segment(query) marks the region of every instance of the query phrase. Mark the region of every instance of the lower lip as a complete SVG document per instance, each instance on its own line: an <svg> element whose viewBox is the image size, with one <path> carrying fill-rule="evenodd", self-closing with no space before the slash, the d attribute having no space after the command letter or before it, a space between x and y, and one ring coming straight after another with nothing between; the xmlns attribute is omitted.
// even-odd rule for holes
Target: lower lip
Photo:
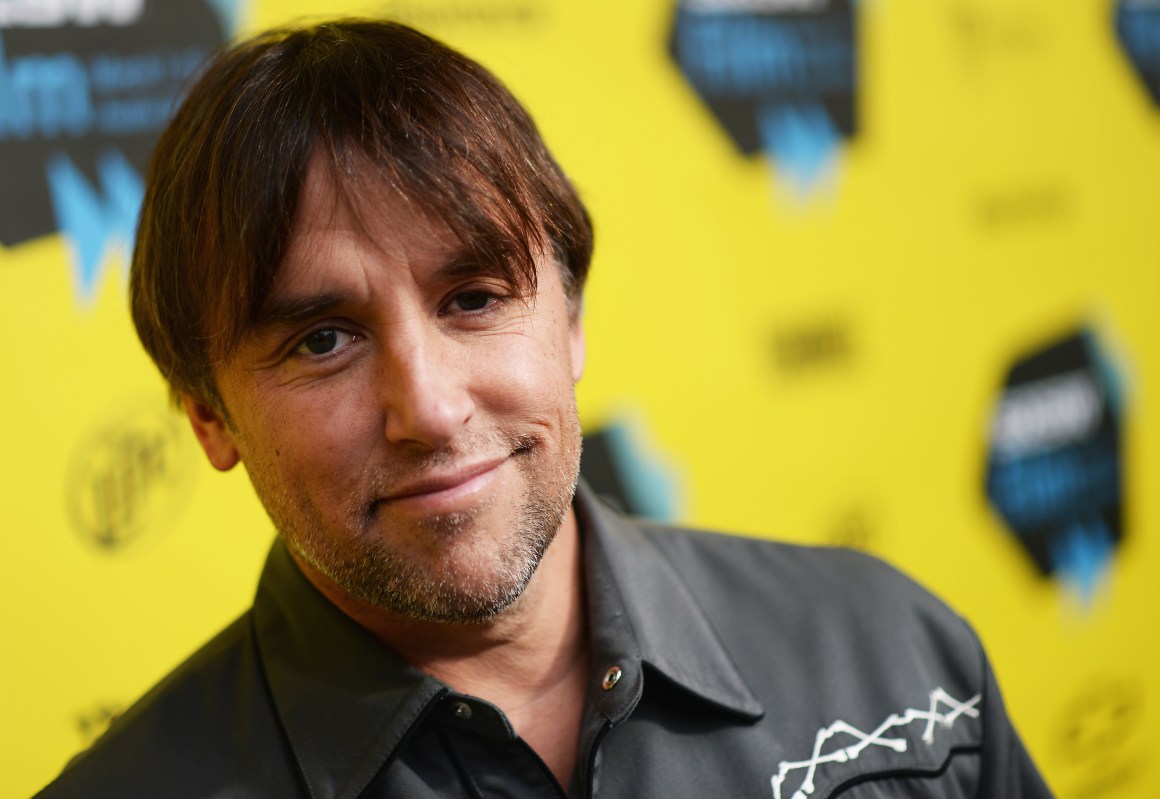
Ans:
<svg viewBox="0 0 1160 799"><path fill-rule="evenodd" d="M505 459L488 469L458 484L443 489L404 496L381 501L380 505L393 511L418 515L442 514L467 510L478 504L482 495L499 476L501 468L507 461Z"/></svg>

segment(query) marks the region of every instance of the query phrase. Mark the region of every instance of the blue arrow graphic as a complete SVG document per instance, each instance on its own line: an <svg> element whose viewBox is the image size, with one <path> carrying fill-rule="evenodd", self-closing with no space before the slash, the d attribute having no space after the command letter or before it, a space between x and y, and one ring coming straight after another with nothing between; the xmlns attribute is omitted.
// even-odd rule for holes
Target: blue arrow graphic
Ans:
<svg viewBox="0 0 1160 799"><path fill-rule="evenodd" d="M46 173L53 208L58 228L74 247L73 271L78 298L82 303L91 303L100 282L101 270L109 246L119 240L129 246L134 240L138 213L144 193L143 180L119 151L112 149L102 154L97 164L101 190L96 189L66 154L53 155L46 164Z"/></svg>
<svg viewBox="0 0 1160 799"><path fill-rule="evenodd" d="M833 172L841 136L824 109L817 103L794 104L767 104L759 108L757 115L758 126L765 150L772 156L778 168L784 170L801 195L805 195L826 175Z"/></svg>

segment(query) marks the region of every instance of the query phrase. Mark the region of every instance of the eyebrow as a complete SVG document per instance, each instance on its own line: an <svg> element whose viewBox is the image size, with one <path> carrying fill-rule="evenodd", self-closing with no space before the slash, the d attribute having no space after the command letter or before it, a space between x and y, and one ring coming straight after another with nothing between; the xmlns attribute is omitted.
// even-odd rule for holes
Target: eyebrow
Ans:
<svg viewBox="0 0 1160 799"><path fill-rule="evenodd" d="M347 302L349 298L343 293L333 292L304 296L294 296L277 298L264 304L255 320L255 328L265 330L294 327L315 318L326 315Z"/></svg>
<svg viewBox="0 0 1160 799"><path fill-rule="evenodd" d="M294 327L331 313L336 309L350 303L352 298L344 292L335 291L301 296L276 297L265 302L255 317L253 328L263 333ZM482 264L465 249L460 249L448 254L443 264L435 270L432 279L450 281L480 275L490 275L507 279L516 278L520 290L526 289L522 275L515 269L512 274L506 274L499 267Z"/></svg>

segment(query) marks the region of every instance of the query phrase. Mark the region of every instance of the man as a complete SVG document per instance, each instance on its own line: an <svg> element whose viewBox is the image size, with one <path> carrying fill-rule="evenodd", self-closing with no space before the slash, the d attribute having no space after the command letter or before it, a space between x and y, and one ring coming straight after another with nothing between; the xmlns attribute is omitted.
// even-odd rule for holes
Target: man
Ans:
<svg viewBox="0 0 1160 799"><path fill-rule="evenodd" d="M141 340L171 385L211 463L222 471L243 463L278 532L253 608L128 711L90 751L77 758L43 796L489 797L494 796L1016 797L1048 795L1007 720L983 653L969 629L935 600L884 566L863 556L658 528L622 519L576 486L581 439L573 389L586 361L579 303L593 243L586 212L521 106L479 65L406 27L374 21L349 21L261 35L212 61L162 137L151 165L131 281L132 309Z"/></svg>

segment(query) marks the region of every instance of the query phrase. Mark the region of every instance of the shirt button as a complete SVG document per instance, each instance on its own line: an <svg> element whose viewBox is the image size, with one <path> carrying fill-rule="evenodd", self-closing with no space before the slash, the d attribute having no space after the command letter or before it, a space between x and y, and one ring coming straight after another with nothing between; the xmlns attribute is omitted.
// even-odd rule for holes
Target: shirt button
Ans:
<svg viewBox="0 0 1160 799"><path fill-rule="evenodd" d="M456 718L463 720L469 720L472 716L472 710L469 704L462 701L456 701L453 705L453 712Z"/></svg>
<svg viewBox="0 0 1160 799"><path fill-rule="evenodd" d="M614 688L619 681L622 675L621 667L613 666L605 673L602 683L603 690L608 691Z"/></svg>

